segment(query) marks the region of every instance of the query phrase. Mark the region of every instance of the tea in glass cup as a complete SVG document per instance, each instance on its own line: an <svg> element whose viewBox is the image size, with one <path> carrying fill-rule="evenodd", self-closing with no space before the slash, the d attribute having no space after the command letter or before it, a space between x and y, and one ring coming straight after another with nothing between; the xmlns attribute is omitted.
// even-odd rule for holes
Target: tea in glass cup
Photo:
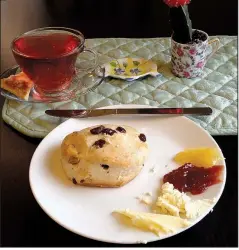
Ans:
<svg viewBox="0 0 239 250"><path fill-rule="evenodd" d="M77 56L82 52L87 51L93 53L96 58L96 55L94 51L84 48L85 38L81 32L69 28L59 27L46 27L27 32L18 37L13 40L11 48L16 61L22 70L34 83L34 90L41 95L45 95L59 93L59 95L70 86L71 82L74 77L76 72L75 67Z"/></svg>

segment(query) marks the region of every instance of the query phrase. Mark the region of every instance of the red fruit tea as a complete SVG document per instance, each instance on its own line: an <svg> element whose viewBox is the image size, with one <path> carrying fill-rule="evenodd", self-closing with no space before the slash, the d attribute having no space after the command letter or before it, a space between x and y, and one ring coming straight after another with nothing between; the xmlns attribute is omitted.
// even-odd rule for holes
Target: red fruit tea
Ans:
<svg viewBox="0 0 239 250"><path fill-rule="evenodd" d="M12 49L15 59L23 71L34 83L35 88L38 92L53 93L66 89L69 85L75 73L75 64L78 53L83 50L83 45L82 38L71 33L67 32L55 31L52 32L46 31L35 32L28 34L26 34L13 41Z"/></svg>

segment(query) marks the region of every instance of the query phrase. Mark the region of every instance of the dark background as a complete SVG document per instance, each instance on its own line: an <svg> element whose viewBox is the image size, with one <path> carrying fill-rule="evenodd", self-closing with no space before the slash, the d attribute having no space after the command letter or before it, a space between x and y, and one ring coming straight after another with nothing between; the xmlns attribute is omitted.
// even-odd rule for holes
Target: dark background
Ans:
<svg viewBox="0 0 239 250"><path fill-rule="evenodd" d="M87 38L122 37L138 38L143 37L162 37L171 35L170 28L168 21L168 6L165 5L162 0L46 0L48 11L51 17L51 25L56 26L65 26L74 28L80 30ZM238 0L232 0L228 1L224 0L192 0L189 6L189 9L192 22L194 28L203 30L210 35L237 35L238 32L237 21L238 16L237 11Z"/></svg>
<svg viewBox="0 0 239 250"><path fill-rule="evenodd" d="M73 246L77 247L86 246L114 246L116 245L97 242L81 237L70 232L60 226L52 220L43 212L34 199L29 186L28 173L31 158L40 141L22 135L1 121L0 125L1 151L0 175L1 179L1 246L23 247L30 246L37 247L41 246L64 247ZM60 26L66 26L80 30L87 38L102 37L155 37L170 36L170 28L168 22L168 8L159 0L123 0L119 1L97 0L46 0L47 7L50 17L49 25ZM211 213L195 226L189 230L174 237L146 245L148 246L167 247L238 247L238 155L237 136L216 136L215 139L223 151L227 164L227 183L223 194L219 202ZM237 1L207 0L192 0L190 10L193 27L204 30L211 35L237 35ZM0 96L0 109L5 99Z"/></svg>

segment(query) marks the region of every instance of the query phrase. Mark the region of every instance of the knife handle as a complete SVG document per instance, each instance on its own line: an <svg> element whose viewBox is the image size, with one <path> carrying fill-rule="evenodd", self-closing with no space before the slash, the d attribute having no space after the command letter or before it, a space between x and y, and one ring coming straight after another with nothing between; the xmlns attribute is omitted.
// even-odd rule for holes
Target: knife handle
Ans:
<svg viewBox="0 0 239 250"><path fill-rule="evenodd" d="M149 109L145 109L141 111L139 108L139 113L142 114L141 112L143 112L143 114L173 114L177 115L183 114L181 115L186 114L203 115L208 115L212 114L212 109L208 107L200 107L196 108L167 108Z"/></svg>

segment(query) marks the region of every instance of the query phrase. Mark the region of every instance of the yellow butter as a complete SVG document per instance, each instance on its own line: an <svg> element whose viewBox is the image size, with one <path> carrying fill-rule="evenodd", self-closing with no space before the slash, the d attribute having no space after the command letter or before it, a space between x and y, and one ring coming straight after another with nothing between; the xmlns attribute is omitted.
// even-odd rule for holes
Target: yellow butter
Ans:
<svg viewBox="0 0 239 250"><path fill-rule="evenodd" d="M156 205L156 212L160 214L170 215L175 216L181 217L189 219L195 219L203 214L207 212L207 211L215 202L215 200L213 199L192 200L188 195L175 189L173 185L169 183L164 183L161 188L161 191L159 197L157 198Z"/></svg>
<svg viewBox="0 0 239 250"><path fill-rule="evenodd" d="M140 229L153 232L154 233L159 236L166 233L174 233L178 231L180 229L190 226L191 224L188 220L173 216L167 215L149 213L132 211L128 209L124 209L126 210L115 210L114 212L122 215L128 217L131 221L132 224Z"/></svg>

